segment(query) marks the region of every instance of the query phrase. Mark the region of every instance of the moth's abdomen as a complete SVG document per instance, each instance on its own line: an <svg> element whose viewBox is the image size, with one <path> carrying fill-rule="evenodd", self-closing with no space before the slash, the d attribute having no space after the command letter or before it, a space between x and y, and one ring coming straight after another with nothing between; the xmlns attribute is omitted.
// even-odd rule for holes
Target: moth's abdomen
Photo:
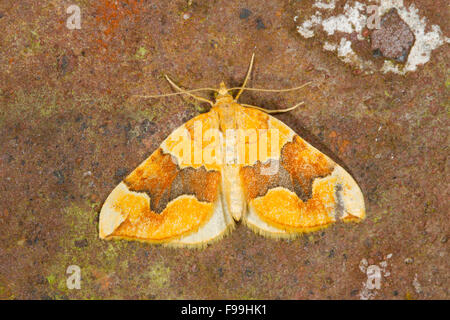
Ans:
<svg viewBox="0 0 450 320"><path fill-rule="evenodd" d="M226 201L227 208L230 214L236 221L240 220L246 209L246 202L239 174L240 166L238 165L224 165L222 173L223 185L222 192L224 193L224 197Z"/></svg>

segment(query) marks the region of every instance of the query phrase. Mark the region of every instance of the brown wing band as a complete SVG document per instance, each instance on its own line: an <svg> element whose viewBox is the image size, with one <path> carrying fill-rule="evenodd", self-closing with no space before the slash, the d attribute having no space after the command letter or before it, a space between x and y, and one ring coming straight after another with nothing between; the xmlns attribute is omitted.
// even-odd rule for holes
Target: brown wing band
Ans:
<svg viewBox="0 0 450 320"><path fill-rule="evenodd" d="M130 191L141 192L147 193L151 200L150 203L151 210L157 213L161 213L169 202L181 195L194 195L199 201L212 202L216 200L218 189L221 177L220 173L216 171L208 171L203 167L196 169L188 167L180 169L172 158L171 154L164 154L161 148L154 152L150 158L132 172L124 181Z"/></svg>
<svg viewBox="0 0 450 320"><path fill-rule="evenodd" d="M304 202L308 201L312 196L312 187L313 181L317 178L325 177L331 174L334 167L334 163L330 161L322 154L312 149L304 142L298 136L294 136L293 141L285 144L281 151L281 159L279 168L276 174L272 175L261 175L261 168L268 168L273 160L270 160L263 164L258 161L254 166L246 166L241 169L241 177L246 188L246 195L249 200L259 197L264 196L268 190L278 187L283 187L295 193Z"/></svg>

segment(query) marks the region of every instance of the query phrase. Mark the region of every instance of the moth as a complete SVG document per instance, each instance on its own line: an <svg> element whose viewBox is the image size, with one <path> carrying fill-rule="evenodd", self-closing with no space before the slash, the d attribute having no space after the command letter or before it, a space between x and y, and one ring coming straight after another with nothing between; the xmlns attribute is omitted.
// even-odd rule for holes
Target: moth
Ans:
<svg viewBox="0 0 450 320"><path fill-rule="evenodd" d="M164 244L170 246L201 247L220 239L234 228L237 222L241 222L259 234L272 238L291 238L300 234L324 228L337 221L358 222L365 218L364 200L361 190L351 175L327 156L309 144L286 125L274 117L270 113L289 111L298 106L282 110L268 110L258 107L239 103L238 99L244 90L275 91L296 90L303 87L280 90L245 88L255 59L253 54L243 86L236 88L227 89L223 81L218 89L183 90L166 76L170 84L179 92L170 94L187 94L212 106L209 112L196 116L172 132L152 154L124 179L108 196L100 212L99 235L102 240L122 239ZM192 93L201 90L213 90L217 93L215 103ZM232 90L240 90L233 98Z"/></svg>

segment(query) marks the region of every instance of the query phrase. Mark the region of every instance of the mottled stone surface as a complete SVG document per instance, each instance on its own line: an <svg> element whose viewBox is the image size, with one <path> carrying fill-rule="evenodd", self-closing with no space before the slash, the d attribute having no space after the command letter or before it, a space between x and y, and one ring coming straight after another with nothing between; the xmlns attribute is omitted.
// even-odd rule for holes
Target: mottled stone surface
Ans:
<svg viewBox="0 0 450 320"><path fill-rule="evenodd" d="M68 30L66 8L75 1L2 0L0 4L0 49L0 299L140 298L145 299L183 298L206 299L256 298L311 299L359 299L361 295L376 299L449 299L449 275L448 240L449 228L448 150L449 52L447 45L435 50L430 62L405 76L378 73L367 75L353 72L349 67L322 49L323 38L305 40L295 30L293 16L299 14L297 1L220 1L138 1L127 0L116 6L110 0L78 1L82 13L81 30ZM274 241L257 235L241 224L230 235L203 250L173 249L134 242L107 242L98 239L98 218L101 205L120 179L148 157L172 130L209 107L189 98L176 96L162 99L136 99L132 95L170 93L171 89L163 77L166 72L186 88L217 87L222 80L230 86L239 85L244 77L252 52L256 53L255 66L250 83L252 87L279 88L293 87L312 80L314 85L302 91L281 94L249 92L243 94L241 102L268 108L286 108L305 100L305 105L291 112L277 116L309 142L348 169L360 185L366 199L367 219L360 224L337 224L327 229L292 240ZM418 0L414 3L431 24L439 24L444 34L449 35L447 1ZM68 265L79 265L82 273L81 290L69 290L66 285ZM370 265L380 268L381 288L366 293L367 270ZM241 9L248 9L253 13L245 19L240 19ZM258 18L266 28L258 28Z"/></svg>
<svg viewBox="0 0 450 320"><path fill-rule="evenodd" d="M379 29L375 29L371 34L371 46L374 56L381 55L386 58L395 60L399 62L405 62L414 43L414 35L409 27L401 18L398 14L396 9L392 9L381 18L380 27Z"/></svg>

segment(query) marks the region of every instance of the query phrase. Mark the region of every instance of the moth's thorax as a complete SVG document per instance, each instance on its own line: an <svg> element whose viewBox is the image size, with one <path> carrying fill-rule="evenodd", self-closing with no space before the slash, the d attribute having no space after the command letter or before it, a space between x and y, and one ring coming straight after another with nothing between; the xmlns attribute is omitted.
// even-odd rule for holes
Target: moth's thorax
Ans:
<svg viewBox="0 0 450 320"><path fill-rule="evenodd" d="M237 103L234 100L230 95L222 97L217 99L215 105L214 103L213 110L218 114L219 120L219 126L221 131L224 132L229 129L237 129L237 125L236 121L237 115L241 106Z"/></svg>
<svg viewBox="0 0 450 320"><path fill-rule="evenodd" d="M231 95L227 93L227 94L224 95L220 94L216 97L216 101L214 105L214 107L218 107L234 103L236 103L234 99Z"/></svg>

